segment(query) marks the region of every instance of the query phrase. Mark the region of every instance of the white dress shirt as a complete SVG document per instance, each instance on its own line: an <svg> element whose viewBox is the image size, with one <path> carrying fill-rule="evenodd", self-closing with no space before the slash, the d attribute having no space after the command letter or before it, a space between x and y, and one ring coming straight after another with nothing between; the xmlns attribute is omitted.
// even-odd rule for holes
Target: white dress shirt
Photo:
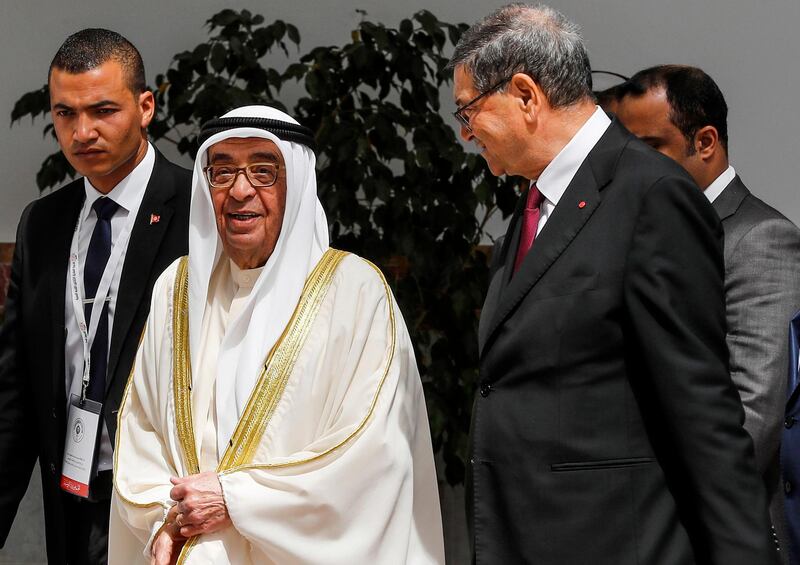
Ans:
<svg viewBox="0 0 800 565"><path fill-rule="evenodd" d="M541 232L546 222L586 157L606 131L612 122L602 109L598 106L593 114L578 131L575 135L542 172L538 179L533 181L544 198L540 207L540 216L537 228L537 235Z"/></svg>
<svg viewBox="0 0 800 565"><path fill-rule="evenodd" d="M111 219L111 235L112 251L116 243L116 239L130 217L136 217L155 163L155 150L149 143L145 156L132 172L115 186L106 196L112 199L119 207ZM67 393L66 403L69 410L69 399L72 394L80 395L84 365L83 343L77 321L74 313L68 272L65 281L65 323L66 329L65 354L65 381ZM96 213L92 209L93 203L104 195L93 187L87 178L84 178L85 198L81 211L83 222L80 233L72 237L78 237L78 249L79 285L83 286L83 272L89 244L97 219ZM123 251L111 281L108 298L108 326L109 330L108 343L110 347L116 303L127 247ZM98 471L110 470L113 466L113 458L112 447L107 428L103 421L102 426L98 465Z"/></svg>
<svg viewBox="0 0 800 565"><path fill-rule="evenodd" d="M715 179L704 191L704 193L708 200L712 203L730 183L735 178L736 173L733 167L729 166L726 170Z"/></svg>

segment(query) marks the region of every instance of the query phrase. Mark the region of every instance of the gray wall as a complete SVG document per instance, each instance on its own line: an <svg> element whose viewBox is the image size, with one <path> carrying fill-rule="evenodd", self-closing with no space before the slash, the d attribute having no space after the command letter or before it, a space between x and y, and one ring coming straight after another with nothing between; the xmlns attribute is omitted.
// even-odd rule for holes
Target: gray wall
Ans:
<svg viewBox="0 0 800 565"><path fill-rule="evenodd" d="M800 199L795 194L798 152L794 134L800 131L800 114L792 107L800 85L796 54L800 52L800 37L795 28L800 22L800 3L796 0L671 0L563 0L552 4L583 25L594 67L630 74L646 66L670 61L701 66L716 79L730 103L731 160L751 189L796 222L800 224ZM428 8L443 20L472 22L502 1L434 0L423 2L383 2L376 0L328 2L301 0L271 4L238 0L226 3L210 0L142 0L124 3L119 0L28 0L0 2L0 112L7 116L19 94L43 85L50 58L68 33L83 27L102 26L118 30L141 48L151 84L156 73L165 70L173 53L193 46L205 38L204 22L211 13L224 7L246 7L269 18L280 18L298 25L306 47L343 42L349 37L349 31L360 18L355 9L365 9L371 17L392 25L421 8ZM0 199L0 241L13 241L17 220L24 205L39 195L33 178L44 156L56 148L53 141L42 138L43 119L33 126L27 121L15 125L0 137L0 165L5 181ZM493 231L503 230L496 222Z"/></svg>
<svg viewBox="0 0 800 565"><path fill-rule="evenodd" d="M661 63L685 63L700 66L715 78L728 99L732 162L753 191L800 224L800 199L794 194L798 167L798 152L794 134L800 131L800 114L794 108L794 100L800 88L800 72L795 58L800 51L800 3L796 0L661 0L563 0L552 4L583 25L594 67L630 74L646 66ZM142 51L151 84L156 73L164 71L172 55L205 39L203 24L209 15L224 7L242 8L297 24L306 47L344 42L359 18L354 9L365 9L373 19L396 25L401 18L425 7L447 22L473 21L504 1L432 0L426 3L367 0L324 3L310 0L276 3L200 0L144 0L122 2L118 0L7 0L0 4L0 113L8 114L19 94L42 86L51 57L67 34L84 27L97 26L113 28L132 40ZM43 157L56 148L52 141L42 139L41 130L45 122L40 120L32 127L29 122L19 123L0 136L0 166L5 180L0 198L0 241L13 241L18 216L26 203L38 196L34 176ZM18 520L8 548L0 552L0 562L33 562L41 552L40 514L33 495ZM459 538L463 536L460 526L451 523L447 529ZM494 232L502 231L501 223L493 223ZM21 554L33 555L33 561L24 561Z"/></svg>

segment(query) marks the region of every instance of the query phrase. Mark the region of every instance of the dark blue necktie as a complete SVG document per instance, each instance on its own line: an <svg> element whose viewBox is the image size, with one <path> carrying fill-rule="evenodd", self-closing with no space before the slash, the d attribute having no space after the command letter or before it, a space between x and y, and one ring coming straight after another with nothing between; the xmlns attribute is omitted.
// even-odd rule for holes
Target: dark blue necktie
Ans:
<svg viewBox="0 0 800 565"><path fill-rule="evenodd" d="M110 255L111 247L111 218L119 207L111 198L101 197L91 205L97 216L97 221L89 245L84 270L84 295L86 299L92 299L96 294L101 279ZM91 349L90 381L86 397L101 403L104 399L107 365L108 339L108 306L107 302L102 305L103 310L99 319L97 329ZM89 302L85 304L86 324L90 322L93 303Z"/></svg>

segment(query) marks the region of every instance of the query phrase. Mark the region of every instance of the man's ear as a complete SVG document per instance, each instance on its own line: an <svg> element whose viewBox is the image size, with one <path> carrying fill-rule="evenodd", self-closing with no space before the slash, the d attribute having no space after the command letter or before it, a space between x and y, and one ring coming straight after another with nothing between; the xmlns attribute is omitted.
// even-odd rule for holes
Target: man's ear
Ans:
<svg viewBox="0 0 800 565"><path fill-rule="evenodd" d="M702 160L707 160L713 157L721 149L718 132L714 126L709 125L701 128L695 133L693 141L695 151Z"/></svg>
<svg viewBox="0 0 800 565"><path fill-rule="evenodd" d="M516 97L516 103L526 116L526 119L531 119L537 115L542 107L546 100L540 86L529 75L522 73L517 73L512 76L508 89L510 94Z"/></svg>
<svg viewBox="0 0 800 565"><path fill-rule="evenodd" d="M138 95L137 102L142 113L141 128L144 129L148 127L154 116L155 110L155 102L154 97L151 91L146 90Z"/></svg>

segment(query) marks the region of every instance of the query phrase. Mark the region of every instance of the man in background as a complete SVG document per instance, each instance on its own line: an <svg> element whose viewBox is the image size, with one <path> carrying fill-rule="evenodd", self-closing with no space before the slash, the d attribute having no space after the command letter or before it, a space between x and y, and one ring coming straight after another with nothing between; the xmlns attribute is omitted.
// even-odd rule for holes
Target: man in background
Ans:
<svg viewBox="0 0 800 565"><path fill-rule="evenodd" d="M18 227L4 324L0 328L0 462L0 542L4 543L38 456L41 467L48 563L93 564L106 563L113 461L112 440L115 436L117 411L148 312L153 283L166 266L187 251L190 173L166 160L148 141L146 129L154 114L156 102L146 87L142 58L134 46L118 33L101 29L85 29L67 38L51 62L48 78L53 125L63 154L82 178L30 204L23 212Z"/></svg>
<svg viewBox="0 0 800 565"><path fill-rule="evenodd" d="M497 10L464 33L453 55L455 105L462 139L476 143L493 174L520 175L532 181L511 218L481 314L479 330L480 382L473 410L467 492L474 563L510 563L618 565L622 563L745 565L773 563L777 557L770 541L766 497L756 472L751 441L742 427L742 405L727 370L723 289L722 234L717 215L682 168L645 146L596 106L591 87L589 59L578 26L548 7L514 4Z"/></svg>
<svg viewBox="0 0 800 565"><path fill-rule="evenodd" d="M786 416L781 445L781 469L785 492L785 511L788 540L788 553L790 565L800 565L800 497L797 489L800 479L800 426L797 425L800 420L800 312L797 312L791 321L789 335L789 350L790 354L788 370L788 382Z"/></svg>
<svg viewBox="0 0 800 565"><path fill-rule="evenodd" d="M786 344L791 317L800 307L800 230L779 212L752 194L728 161L727 104L717 84L702 69L680 65L661 65L638 72L619 90L618 118L633 134L686 169L719 215L724 229L725 295L727 329L726 340L730 357L730 374L740 394L745 411L744 426L753 439L758 470L768 490L771 518L782 548L787 546L779 452L785 405L788 353Z"/></svg>

